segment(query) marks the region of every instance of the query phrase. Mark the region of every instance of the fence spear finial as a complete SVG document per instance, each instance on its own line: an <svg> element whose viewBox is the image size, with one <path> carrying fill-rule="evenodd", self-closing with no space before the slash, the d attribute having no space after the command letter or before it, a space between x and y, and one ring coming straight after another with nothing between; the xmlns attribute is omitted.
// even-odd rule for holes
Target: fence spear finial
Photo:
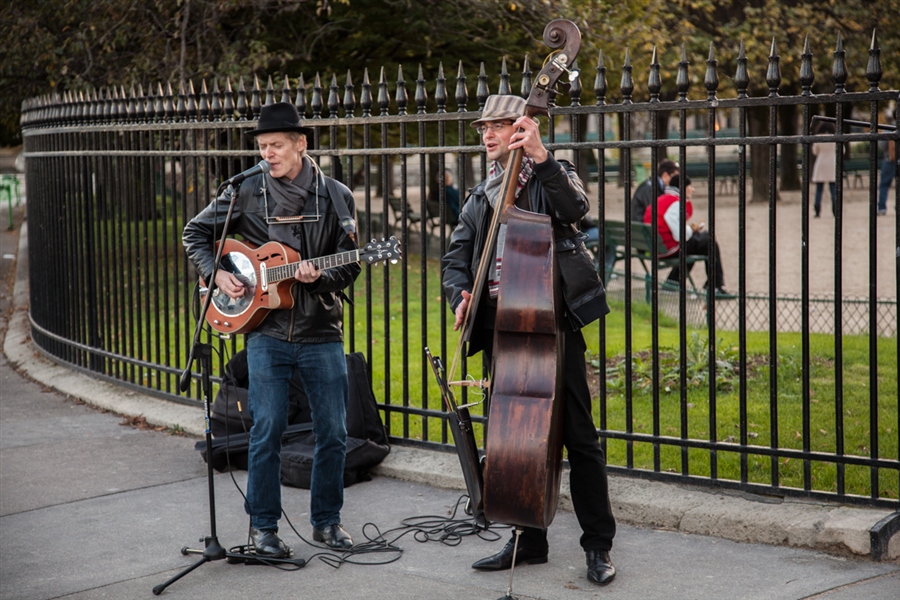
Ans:
<svg viewBox="0 0 900 600"><path fill-rule="evenodd" d="M676 79L676 86L679 96L678 101L686 101L690 83L688 72L689 61L687 60L685 43L681 44L681 58L678 64L678 67Z"/></svg>
<svg viewBox="0 0 900 600"><path fill-rule="evenodd" d="M658 59L657 45L653 46L650 68L650 73L648 81L648 90L650 94L650 102L659 102L659 94L661 90L661 86L660 65Z"/></svg>
<svg viewBox="0 0 900 600"><path fill-rule="evenodd" d="M605 98L608 88L606 78L606 68L604 64L603 53L601 49L598 54L598 63L596 68L596 72L594 86L594 91L596 98L596 102L598 106L605 105Z"/></svg>
<svg viewBox="0 0 900 600"><path fill-rule="evenodd" d="M353 117L356 101L354 87L352 83L351 71L348 68L346 78L344 99L343 100L343 105L345 113L345 117Z"/></svg>
<svg viewBox="0 0 900 600"><path fill-rule="evenodd" d="M833 80L835 84L835 93L845 93L844 85L847 78L847 73L845 61L845 50L844 52L840 31L838 31L837 38L836 48L834 52L834 57L832 73Z"/></svg>
<svg viewBox="0 0 900 600"><path fill-rule="evenodd" d="M628 48L626 48L620 87L621 92L623 96L623 104L631 104L632 102L631 98L634 88L634 82L632 76L632 67L631 63L630 52Z"/></svg>
<svg viewBox="0 0 900 600"><path fill-rule="evenodd" d="M801 95L806 96L811 95L811 87L814 81L814 76L812 60L812 55L809 42L809 36L807 33L805 40L803 52L801 56L800 81L802 89Z"/></svg>
<svg viewBox="0 0 900 600"><path fill-rule="evenodd" d="M877 42L876 31L873 27L871 43L869 50L869 57L866 70L866 76L870 86L870 92L875 92L879 90L879 83L883 73L880 61L880 50Z"/></svg>

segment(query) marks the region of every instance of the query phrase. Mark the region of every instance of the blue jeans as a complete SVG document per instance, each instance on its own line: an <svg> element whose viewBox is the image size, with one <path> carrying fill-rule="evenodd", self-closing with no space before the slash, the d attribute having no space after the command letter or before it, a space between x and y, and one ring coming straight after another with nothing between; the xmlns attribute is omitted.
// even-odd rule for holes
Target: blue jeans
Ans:
<svg viewBox="0 0 900 600"><path fill-rule="evenodd" d="M342 342L317 343L299 343L282 341L255 331L246 337L249 375L249 406L253 424L250 433L248 465L248 480L245 509L251 518L251 526L257 529L277 531L277 524L281 514L281 436L286 428L289 399L289 384L294 368L298 371L309 402L316 441L311 479L310 523L318 529L340 522L340 513L343 503L343 477L346 449L346 413L348 401L348 378Z"/></svg>
<svg viewBox="0 0 900 600"><path fill-rule="evenodd" d="M816 182L816 188L814 206L817 212L820 210L822 201L824 182ZM828 182L831 197L832 207L832 213L834 214L835 209L834 205L836 188L834 182Z"/></svg>
<svg viewBox="0 0 900 600"><path fill-rule="evenodd" d="M886 158L882 161L881 174L881 178L879 186L879 195L877 209L880 212L886 212L887 208L887 200L891 183L896 174L896 162L890 160Z"/></svg>

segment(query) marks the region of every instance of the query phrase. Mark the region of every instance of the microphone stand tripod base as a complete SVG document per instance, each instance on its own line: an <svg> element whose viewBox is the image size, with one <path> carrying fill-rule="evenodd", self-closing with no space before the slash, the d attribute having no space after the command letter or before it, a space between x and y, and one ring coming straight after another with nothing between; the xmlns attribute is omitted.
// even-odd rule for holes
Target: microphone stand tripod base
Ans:
<svg viewBox="0 0 900 600"><path fill-rule="evenodd" d="M224 548L219 543L215 535L204 538L206 548L202 550L183 547L181 551L182 555L197 554L202 555L202 558L197 562L168 580L164 583L156 586L152 589L153 595L159 595L170 585L183 577L205 563L226 558L228 554Z"/></svg>
<svg viewBox="0 0 900 600"><path fill-rule="evenodd" d="M217 537L207 537L203 540L205 543L205 549L202 550L185 547L181 551L183 555L198 554L210 561L215 560L220 560L226 558L227 554L226 550L219 544Z"/></svg>

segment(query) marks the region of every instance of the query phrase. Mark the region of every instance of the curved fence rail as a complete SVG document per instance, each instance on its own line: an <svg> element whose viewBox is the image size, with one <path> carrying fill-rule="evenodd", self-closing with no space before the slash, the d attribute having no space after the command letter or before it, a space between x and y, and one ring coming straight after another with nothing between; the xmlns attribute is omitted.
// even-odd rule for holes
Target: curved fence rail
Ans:
<svg viewBox="0 0 900 600"><path fill-rule="evenodd" d="M766 81L769 96L754 96L743 52L729 75L735 88L719 89L719 67L711 53L706 63L703 98L691 99L687 59L680 62L673 93L663 94L659 64L649 64L650 99L635 101L631 64L623 65L617 103L608 102L607 67L601 61L594 68L593 104L583 104L581 79L574 80L567 105L554 107L546 130L548 148L574 162L591 189L593 221L629 220L631 191L668 154L706 184L707 220L714 239L726 215L737 223L734 236L718 240L736 267L734 297L718 298L681 287L673 292L659 290L660 268L654 263L645 275L629 260L611 285L612 316L585 330L595 371L596 421L612 468L655 478L874 505L896 506L899 493L898 418L897 258L880 249L900 247L898 219L875 214L880 147L897 133L877 128L879 116L898 99L898 91L880 91L881 58L873 35L865 82L847 82L845 59L839 43L829 93L815 94L809 46L803 52L800 95L779 95L780 65L773 44ZM450 449L445 416L422 349L446 356L456 343L440 286L439 260L451 233L445 171L464 189L484 177L487 167L477 134L468 126L495 85L499 93L513 93L505 66L494 82L481 70L472 102L463 68L449 83L440 69L432 86L420 70L411 95L401 69L395 83L362 81L308 86L285 76L283 86L221 82L156 86L69 92L33 98L22 105L29 229L32 336L42 352L75 368L179 402L200 404L199 373L186 395L177 390L195 325L198 281L179 243L183 224L212 200L217 184L259 160L246 131L253 127L261 106L280 100L294 102L314 132L309 151L325 171L354 190L364 238L400 235L405 250L401 264L386 268L366 266L349 294L345 323L347 350L365 353L390 436L396 441ZM833 259L809 256L812 143L831 144L856 154L854 160L837 151ZM863 236L866 287L849 295L843 286L847 235ZM800 223L788 232L779 223L784 165L797 164ZM835 282L824 303L811 290L810 273L825 264ZM218 373L243 340L214 338L207 329L203 336L218 348ZM812 135L814 113L833 114L837 133ZM790 290L776 278L786 259L800 265ZM748 205L766 206L763 229L751 230ZM844 231L851 211L863 211L864 231ZM748 289L748 273L769 273L760 289ZM788 239L795 255L778 255L776 241ZM853 201L850 186L864 185L867 201ZM528 93L531 76L526 62L519 93ZM483 435L484 413L476 408L479 436ZM604 228L599 226L599 249L606 246ZM762 252L748 250L761 238Z"/></svg>

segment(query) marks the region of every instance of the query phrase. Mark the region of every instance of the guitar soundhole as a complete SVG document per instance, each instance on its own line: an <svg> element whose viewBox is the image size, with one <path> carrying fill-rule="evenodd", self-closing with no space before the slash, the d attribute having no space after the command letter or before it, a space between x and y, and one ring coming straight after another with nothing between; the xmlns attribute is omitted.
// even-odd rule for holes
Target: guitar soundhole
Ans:
<svg viewBox="0 0 900 600"><path fill-rule="evenodd" d="M223 256L220 268L232 273L245 287L245 294L239 298L231 298L225 293L214 294L213 301L218 311L224 316L231 317L242 314L250 307L255 296L258 283L257 276L252 262L243 254L239 252L229 252Z"/></svg>

